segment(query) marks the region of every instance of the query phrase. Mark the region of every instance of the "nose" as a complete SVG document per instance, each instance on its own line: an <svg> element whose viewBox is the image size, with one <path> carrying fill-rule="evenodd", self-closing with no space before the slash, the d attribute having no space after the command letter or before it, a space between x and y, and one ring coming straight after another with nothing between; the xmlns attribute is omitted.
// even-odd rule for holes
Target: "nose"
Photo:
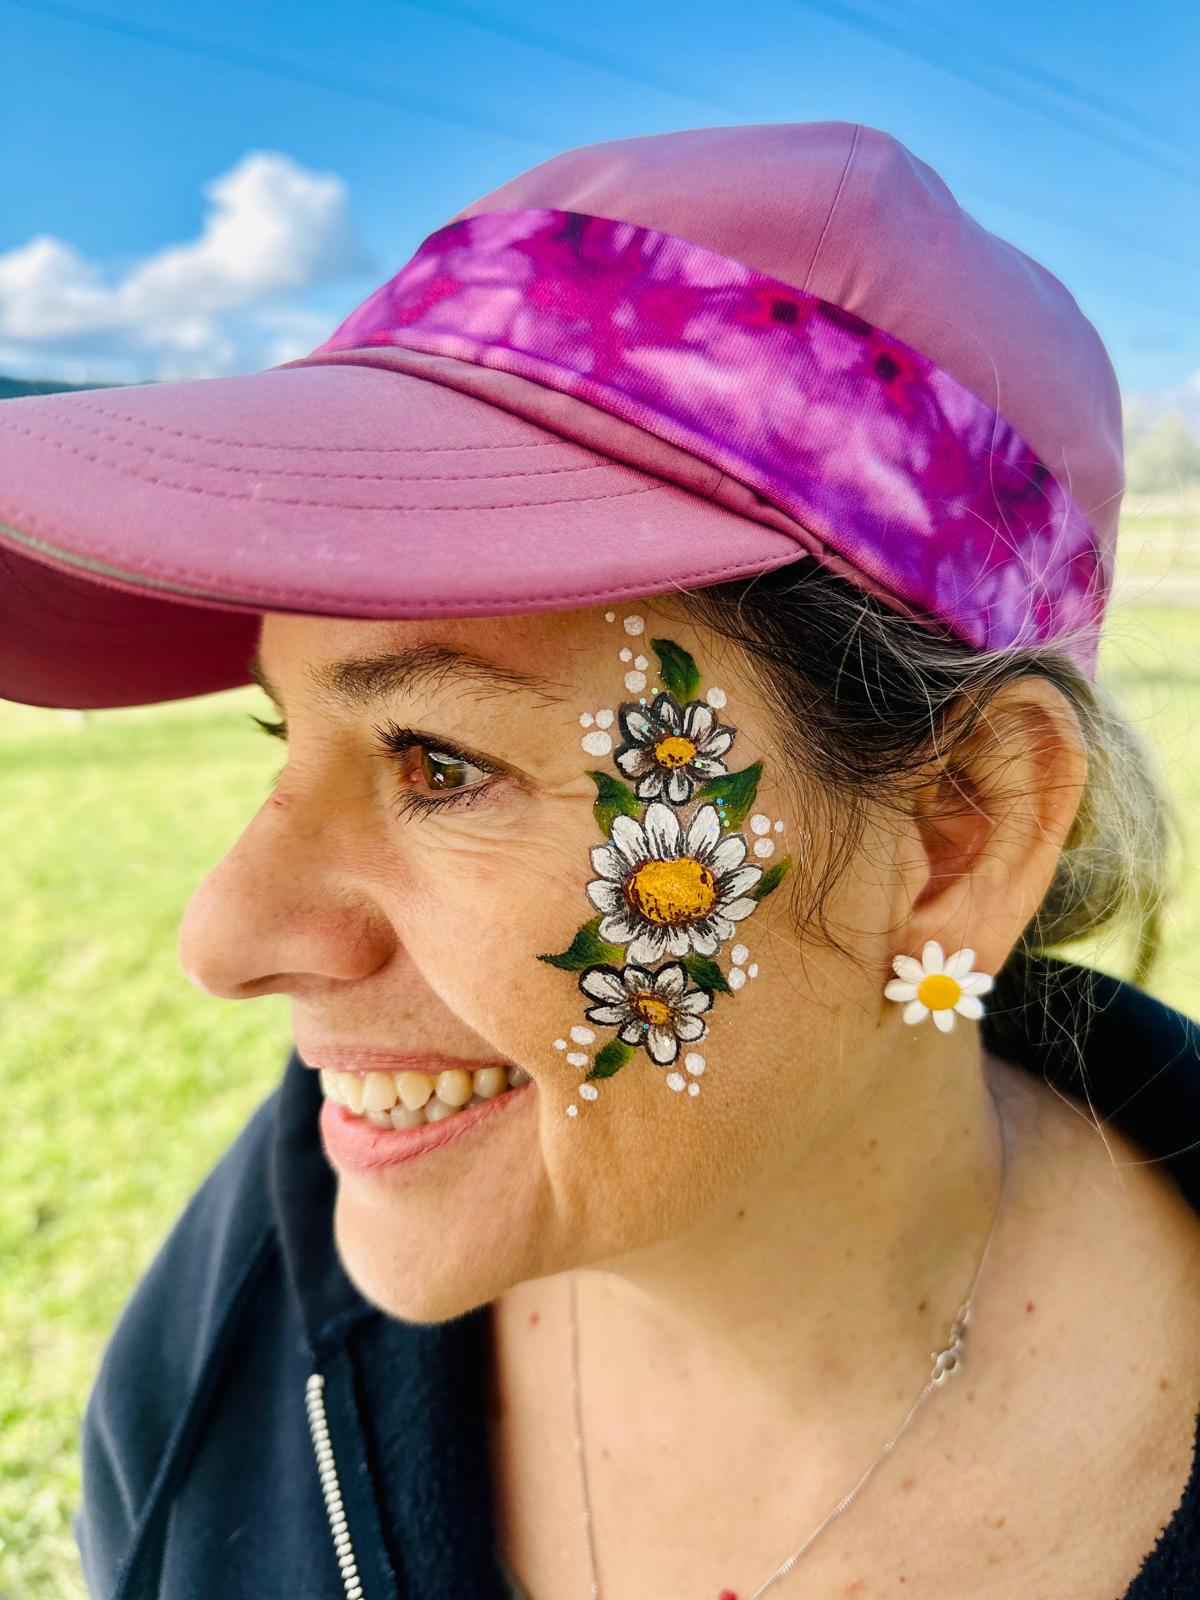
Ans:
<svg viewBox="0 0 1200 1600"><path fill-rule="evenodd" d="M395 932L371 892L362 864L362 840L348 837L350 823L281 789L270 796L233 846L199 884L187 906L179 931L178 954L183 972L196 987L218 998L244 999L275 992L310 994L324 983L367 978L390 959L395 947Z"/></svg>

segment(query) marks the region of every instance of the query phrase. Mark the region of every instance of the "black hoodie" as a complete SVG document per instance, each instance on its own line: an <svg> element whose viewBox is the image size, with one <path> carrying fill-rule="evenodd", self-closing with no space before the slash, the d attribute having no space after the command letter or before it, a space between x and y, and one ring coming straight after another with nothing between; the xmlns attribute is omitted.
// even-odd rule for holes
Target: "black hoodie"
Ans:
<svg viewBox="0 0 1200 1600"><path fill-rule="evenodd" d="M335 1254L332 1220L336 1180L318 1141L319 1082L292 1049L283 1076L197 1191L131 1296L105 1350L82 1426L82 1498L72 1524L93 1600L508 1600L510 1592L495 1552L486 1421L489 1308L433 1325L408 1324L373 1307L352 1285ZM991 1004L981 1026L990 1048L1083 1099L1078 1052L1064 1041L1080 1040L1091 1102L1170 1169L1190 1203L1200 1212L1200 1026L1132 986L1062 962L1041 962L1058 980L1051 1005ZM1200 1413L1191 1477L1176 1511L1122 1600L1200 1600ZM1084 984L1091 984L1097 1012L1080 1039L1075 1008Z"/></svg>

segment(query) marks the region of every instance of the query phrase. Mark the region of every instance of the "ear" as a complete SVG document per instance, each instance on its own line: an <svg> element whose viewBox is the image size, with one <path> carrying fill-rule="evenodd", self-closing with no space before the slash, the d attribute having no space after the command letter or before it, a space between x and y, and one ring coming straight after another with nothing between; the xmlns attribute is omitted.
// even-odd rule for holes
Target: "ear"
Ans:
<svg viewBox="0 0 1200 1600"><path fill-rule="evenodd" d="M1086 749L1077 715L1061 691L1044 677L1028 673L1006 682L989 700L975 728L930 770L930 781L917 793L903 854L901 901L894 927L898 937L897 952L919 956L927 939L938 939L947 954L967 945L976 951L975 969L997 973L1044 897L1080 803L1087 774Z"/></svg>

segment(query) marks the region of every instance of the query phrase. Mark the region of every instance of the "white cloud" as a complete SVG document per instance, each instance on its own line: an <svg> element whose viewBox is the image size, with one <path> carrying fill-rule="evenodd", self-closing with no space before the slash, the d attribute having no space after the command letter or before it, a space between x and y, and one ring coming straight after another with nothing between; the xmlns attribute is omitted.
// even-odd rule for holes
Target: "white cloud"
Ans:
<svg viewBox="0 0 1200 1600"><path fill-rule="evenodd" d="M333 322L287 302L289 298L322 284L372 270L351 222L346 186L338 176L307 171L286 155L256 150L203 187L208 209L198 238L167 246L137 263L118 281L108 283L100 266L85 259L70 243L42 234L0 257L0 360L9 372L79 381L81 372L94 381L212 376L235 370L253 370L304 354L332 330Z"/></svg>

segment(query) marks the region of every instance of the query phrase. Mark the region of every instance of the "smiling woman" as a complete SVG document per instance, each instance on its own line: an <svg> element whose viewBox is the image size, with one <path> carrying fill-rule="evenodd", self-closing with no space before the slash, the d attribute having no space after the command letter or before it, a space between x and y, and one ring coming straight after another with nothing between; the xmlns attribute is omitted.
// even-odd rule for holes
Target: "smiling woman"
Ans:
<svg viewBox="0 0 1200 1600"><path fill-rule="evenodd" d="M247 377L9 402L0 425L0 693L38 705L135 705L257 681L287 756L267 798L193 892L178 933L181 969L204 993L231 1001L288 995L294 1044L281 1079L196 1194L120 1317L88 1405L77 1538L90 1591L103 1599L544 1600L906 1592L928 1600L1193 1596L1200 1563L1200 1042L1189 1020L1148 997L1173 823L1143 747L1095 673L1121 491L1120 398L1102 342L1059 281L964 214L934 172L879 129L834 122L695 130L566 151L464 209L306 359ZM1069 940L1124 921L1136 934L1131 979L1111 979L1052 953Z"/></svg>

